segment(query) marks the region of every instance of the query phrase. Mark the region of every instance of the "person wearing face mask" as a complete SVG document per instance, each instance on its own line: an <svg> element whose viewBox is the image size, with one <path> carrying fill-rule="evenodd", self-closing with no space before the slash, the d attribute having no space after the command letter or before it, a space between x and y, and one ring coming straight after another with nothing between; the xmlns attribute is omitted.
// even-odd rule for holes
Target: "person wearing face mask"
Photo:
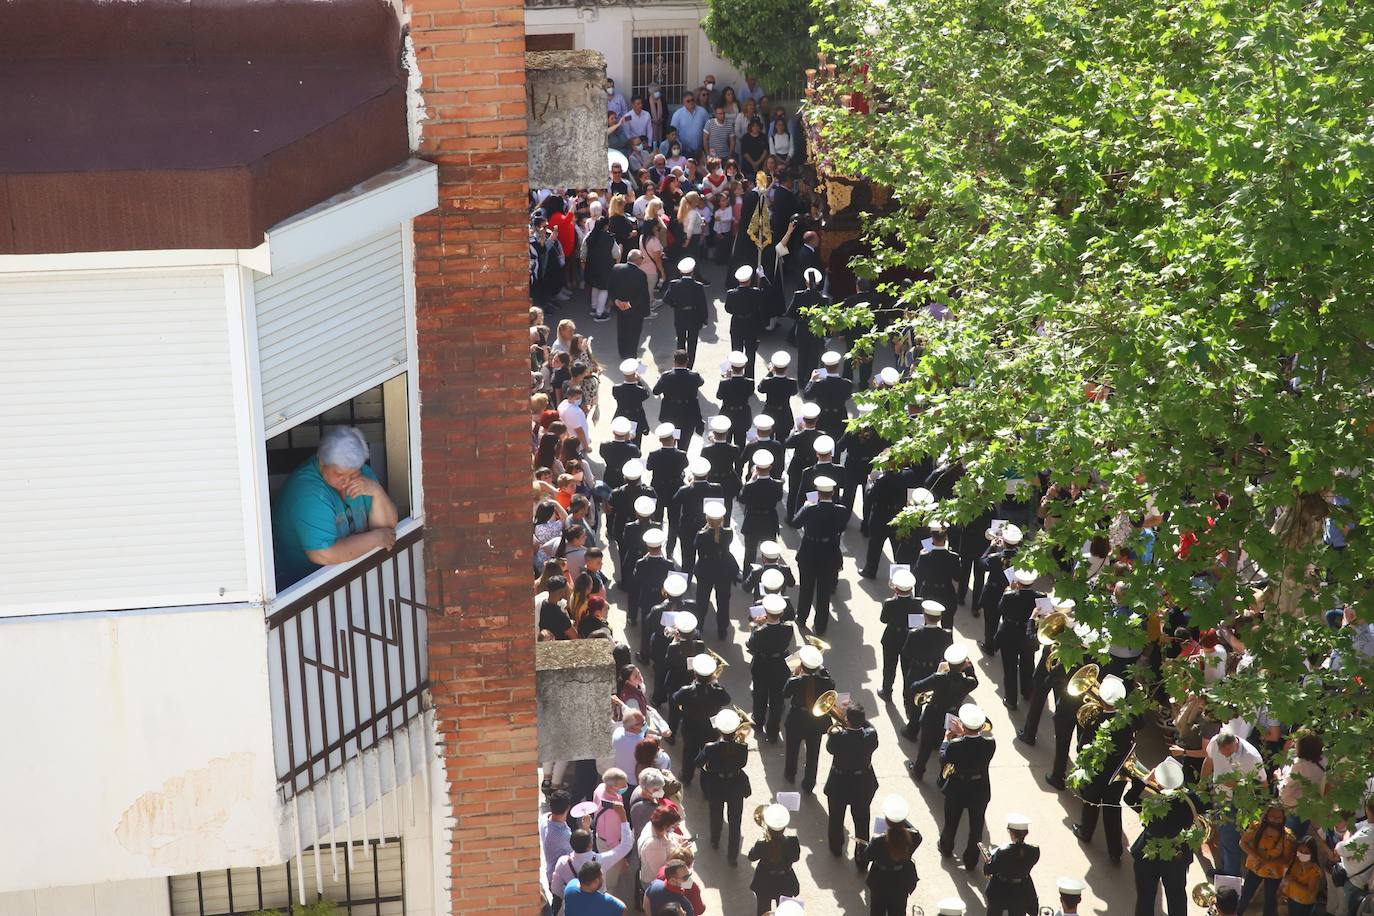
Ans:
<svg viewBox="0 0 1374 916"><path fill-rule="evenodd" d="M1310 836L1300 840L1296 848L1294 860L1289 866L1280 884L1280 894L1287 902L1289 916L1310 916L1317 901L1319 893L1325 883L1325 873L1316 858L1316 839Z"/></svg>
<svg viewBox="0 0 1374 916"><path fill-rule="evenodd" d="M628 107L624 96L617 90L613 79L607 78L605 82L605 90L607 98L607 110L615 112L617 118L621 118L626 114Z"/></svg>
<svg viewBox="0 0 1374 916"><path fill-rule="evenodd" d="M1263 886L1264 895L1264 916L1277 916L1279 886L1295 857L1296 842L1291 831L1285 825L1285 812L1281 805L1273 804L1266 809L1261 821L1241 836L1240 847L1245 856L1245 874L1238 909L1238 913L1244 913L1249 903Z"/></svg>
<svg viewBox="0 0 1374 916"><path fill-rule="evenodd" d="M703 87L706 91L708 95L707 106L711 108L722 104L724 89L718 89L716 80L713 75L707 74L703 81Z"/></svg>

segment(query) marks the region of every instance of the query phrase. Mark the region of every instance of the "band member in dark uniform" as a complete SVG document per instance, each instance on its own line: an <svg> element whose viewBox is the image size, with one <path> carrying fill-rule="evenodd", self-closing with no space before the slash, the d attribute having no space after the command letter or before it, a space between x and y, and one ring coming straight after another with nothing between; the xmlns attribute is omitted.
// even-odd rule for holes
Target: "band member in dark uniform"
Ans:
<svg viewBox="0 0 1374 916"><path fill-rule="evenodd" d="M814 372L805 385L802 396L805 400L817 403L822 408L816 424L820 429L834 438L843 434L848 417L847 404L853 394L854 386L852 381L843 377L841 373L842 355L836 351L828 351L822 355L821 360L825 375Z"/></svg>
<svg viewBox="0 0 1374 916"><path fill-rule="evenodd" d="M672 695L692 681L691 659L705 651L705 644L696 634L698 620L694 610L677 614L671 625L664 621L662 642L658 644L652 658L656 674L655 706L664 701L669 704L668 717L670 731L677 733L679 712L671 701ZM662 668L664 688L662 694L657 691L657 672Z"/></svg>
<svg viewBox="0 0 1374 916"><path fill-rule="evenodd" d="M771 743L777 742L783 715L783 692L790 675L786 658L790 654L794 635L792 625L783 621L783 615L787 607L787 600L777 593L763 596L761 601L765 614L763 622L756 627L747 639L746 648L751 655L751 673L754 719L764 741Z"/></svg>
<svg viewBox="0 0 1374 916"><path fill-rule="evenodd" d="M835 689L835 682L823 665L823 656L819 649L809 645L803 647L798 654L802 670L789 679L784 688L784 697L789 703L785 721L785 754L784 777L789 784L796 782L799 755L802 745L806 745L806 760L802 783L803 790L810 794L816 785L821 740L830 719L813 715L813 707L818 698L827 691Z"/></svg>
<svg viewBox="0 0 1374 916"><path fill-rule="evenodd" d="M728 373L718 384L716 395L720 408L720 415L727 417L731 421L730 438L734 444L742 449L746 443L746 436L749 429L751 416L750 402L754 393L754 383L744 372L747 361L746 353L733 350L728 357Z"/></svg>
<svg viewBox="0 0 1374 916"><path fill-rule="evenodd" d="M657 503L650 490L650 495L638 495L630 505L632 510L626 513L627 517L617 538L617 546L619 553L618 574L618 584L629 596L627 615L629 625L634 625L640 610L636 604L637 589L633 570L638 560L647 550L642 540L644 534L658 526L654 519L657 509Z"/></svg>
<svg viewBox="0 0 1374 916"><path fill-rule="evenodd" d="M959 825L966 811L969 819L968 837L962 858L965 869L972 872L980 857L977 846L983 832L986 808L990 800L989 766L995 751L995 740L991 737L986 715L975 704L967 703L960 707L958 717L948 730L940 751L941 785L944 796L944 820L939 839L939 849L943 857L952 857Z"/></svg>
<svg viewBox="0 0 1374 916"><path fill-rule="evenodd" d="M659 447L644 457L644 464L651 476L651 484L658 502L657 519L662 520L667 515L669 539L667 546L670 553L677 542L677 521L671 510L672 499L683 483L686 470L690 459L684 447L679 444L678 430L672 423L662 422L655 427L654 433L659 442Z"/></svg>
<svg viewBox="0 0 1374 916"><path fill-rule="evenodd" d="M652 395L647 385L639 375L639 359L634 357L623 360L619 368L624 378L622 382L613 386L611 392L616 405L614 417L624 417L635 424L632 433L633 442L638 446L642 443L642 438L650 431L644 405Z"/></svg>
<svg viewBox="0 0 1374 916"><path fill-rule="evenodd" d="M995 651L994 638L1000 622L1000 600L1009 583L1005 571L1013 568L1016 551L1022 539L1022 533L1019 527L1009 524L995 529L990 529L986 534L990 539L990 544L978 563L986 572L985 585L976 597L984 616L984 638L979 647L989 655Z"/></svg>
<svg viewBox="0 0 1374 916"><path fill-rule="evenodd" d="M771 475L776 479L781 480L786 447L774 434L776 425L774 419L766 414L760 414L753 418L754 441L746 443L737 462L737 473L744 475L746 467L751 466L754 455L761 451L766 451L772 455Z"/></svg>
<svg viewBox="0 0 1374 916"><path fill-rule="evenodd" d="M861 844L868 841L870 830L870 806L878 784L872 764L872 756L879 744L878 732L868 721L865 709L860 704L852 704L842 711L848 725L833 724L826 740L826 749L832 756L832 764L823 790L828 802L828 840L831 853L837 857L843 856L845 813L850 812L853 825L853 834Z"/></svg>
<svg viewBox="0 0 1374 916"><path fill-rule="evenodd" d="M791 518L800 507L801 497L801 482L805 473L816 461L815 440L824 434L815 426L820 410L819 405L809 402L802 405L799 414L802 424L801 428L786 434L785 447L793 453L787 464L786 473L788 479L786 517L791 525Z"/></svg>
<svg viewBox="0 0 1374 916"><path fill-rule="evenodd" d="M874 428L866 426L855 430L847 430L837 439L836 448L846 473L842 480L842 502L853 511L858 496L865 496L863 512L867 511L866 495L863 491L877 456L886 448L888 443L883 440ZM858 415L863 418L876 410L877 404L866 403L858 406Z"/></svg>
<svg viewBox="0 0 1374 916"><path fill-rule="evenodd" d="M632 437L635 427L631 420L621 415L613 419L611 423L612 439L602 443L599 450L604 466L602 481L612 492L624 484L623 468L629 461L641 458L639 445Z"/></svg>
<svg viewBox="0 0 1374 916"><path fill-rule="evenodd" d="M1150 788L1170 800L1167 812L1153 817L1131 845L1136 893L1135 916L1153 916L1160 884L1164 887L1165 907L1168 916L1188 916L1187 874L1193 859L1192 848L1179 836L1194 825L1196 812L1204 810L1200 799L1184 787L1185 775L1182 765L1172 757L1167 757L1151 771ZM1147 844L1152 841L1170 841L1174 854L1151 858L1146 853ZM1125 804L1136 807L1147 785L1136 780L1123 798Z"/></svg>
<svg viewBox="0 0 1374 916"><path fill-rule="evenodd" d="M741 487L736 468L741 449L730 440L731 419L723 415L718 415L708 420L709 442L703 445L700 454L712 465L708 480L722 486L728 515Z"/></svg>
<svg viewBox="0 0 1374 916"><path fill-rule="evenodd" d="M684 613L688 613L695 629L695 604L684 597L688 589L688 579L684 574L673 572L665 578L662 588L663 601L653 606L645 615L641 637L640 662L649 661L657 643L658 654L654 659L654 687L652 696L656 704L663 702L667 695L667 650L672 641L670 634L665 633L662 622L664 613L672 613L675 617Z"/></svg>
<svg viewBox="0 0 1374 916"><path fill-rule="evenodd" d="M791 361L791 355L786 351L780 350L773 353L769 361L769 373L758 382L757 389L758 395L763 401L763 413L772 417L784 436L790 434L795 426L795 422L791 405L791 398L799 393L798 382L786 374Z"/></svg>
<svg viewBox="0 0 1374 916"><path fill-rule="evenodd" d="M897 570L892 574L891 581L892 596L883 603L880 614L880 621L885 625L880 642L882 651L882 678L878 696L885 700L891 699L892 687L904 645L910 632L909 622L912 615L919 615L921 610L920 600L914 596L915 577L909 570Z"/></svg>
<svg viewBox="0 0 1374 916"><path fill-rule="evenodd" d="M678 514L678 540L682 569L690 575L695 571L697 537L705 522L705 502L709 499L723 500L725 496L724 487L710 481L711 467L709 461L700 456L689 461L687 482L675 493L672 502L673 510Z"/></svg>
<svg viewBox="0 0 1374 916"><path fill-rule="evenodd" d="M1065 699L1065 691L1070 675L1068 668L1057 660L1054 643L1043 647L1032 678L1032 687L1026 719L1015 739L1030 745L1035 746L1040 720L1049 697L1053 694L1057 708ZM1072 618L1075 602L1071 599L1051 598L1055 612L1062 613Z"/></svg>
<svg viewBox="0 0 1374 916"><path fill-rule="evenodd" d="M716 631L719 639L724 640L728 633L730 621L730 596L739 573L738 565L731 551L735 531L725 525L728 510L723 502L711 501L704 506L706 524L696 535L695 542L697 559L695 569L697 584L697 603L703 624L711 606L712 594L716 613Z"/></svg>
<svg viewBox="0 0 1374 916"><path fill-rule="evenodd" d="M756 286L754 269L747 265L741 265L734 274L737 286L727 292L724 301L724 309L731 316L729 332L731 350L740 352L746 357L746 374L750 379L754 379L754 366L759 340L768 321L766 314L768 300L763 290Z"/></svg>
<svg viewBox="0 0 1374 916"><path fill-rule="evenodd" d="M821 354L825 340L813 331L810 319L803 314L804 309L827 306L831 300L822 290L819 274L804 278L806 286L793 295L786 315L795 321L791 332L797 347L797 376L799 381L811 379Z"/></svg>
<svg viewBox="0 0 1374 916"><path fill-rule="evenodd" d="M785 831L791 815L781 804L770 804L762 811L762 818L765 828L764 836L753 845L747 855L748 859L756 863L754 875L750 887L756 897L756 913L761 916L771 910L773 901L782 896L795 897L799 892L799 883L793 867L802 854L798 837L786 835Z"/></svg>
<svg viewBox="0 0 1374 916"><path fill-rule="evenodd" d="M766 540L759 544L760 561L749 569L742 584L745 590L760 598L769 591L782 592L786 589L796 587L796 579L791 569L782 558L782 546L775 540ZM768 574L770 570L776 571L779 577L776 588L766 584L770 578Z"/></svg>
<svg viewBox="0 0 1374 916"><path fill-rule="evenodd" d="M921 600L919 605L922 616L922 625L910 631L905 638L900 657L902 672L904 714L907 722L902 734L910 740L919 740L924 705L917 702L916 693L910 686L931 676L939 669L953 643L953 633L939 625L944 612L943 606L938 601ZM924 761L937 745L939 736L943 734L943 724L928 735L924 746L926 756L920 758L924 770ZM963 702L963 696L951 700L940 713L953 711ZM961 647L954 657L966 659L968 653Z"/></svg>
<svg viewBox="0 0 1374 916"><path fill-rule="evenodd" d="M720 711L730 705L731 699L728 693L715 679L718 667L717 661L708 654L702 653L692 657L689 663L694 679L693 683L680 688L673 694L671 702L679 714L683 748L681 781L684 786L690 786L702 750L711 737L713 732L712 719Z"/></svg>
<svg viewBox="0 0 1374 916"><path fill-rule="evenodd" d="M914 477L911 469L884 467L870 486L864 500L862 532L868 537L864 566L860 572L861 576L872 579L877 577L885 543L897 533L891 524L907 504L907 490L911 488ZM883 455L878 457L877 464L884 461Z"/></svg>
<svg viewBox="0 0 1374 916"><path fill-rule="evenodd" d="M1032 676L1034 672L1034 647L1036 643L1031 631L1037 601L1045 595L1033 588L1037 575L1033 570L1015 569L1010 588L1004 592L999 603L999 625L994 637L994 645L1000 653L1003 671L1003 703L1010 710L1018 710L1020 697L1030 697Z"/></svg>
<svg viewBox="0 0 1374 916"><path fill-rule="evenodd" d="M634 589L630 597L632 619L636 619L659 601L666 577L674 568L674 563L662 553L665 537L661 528L647 528L640 537L644 547L644 553L633 562L634 577L633 582Z"/></svg>
<svg viewBox="0 0 1374 916"><path fill-rule="evenodd" d="M1120 802L1126 785L1115 778L1116 771L1135 745L1134 723L1126 722L1111 732L1110 748L1101 766L1088 784L1079 789L1083 800L1081 820L1070 828L1081 843L1091 843L1100 816L1102 822L1108 854L1113 864L1119 864L1122 857L1122 823ZM1123 681L1114 675L1107 675L1101 679L1098 692L1105 707L1087 726L1079 729L1079 748L1093 741L1098 730L1105 727L1108 721L1116 717L1115 707L1128 693Z"/></svg>
<svg viewBox="0 0 1374 916"><path fill-rule="evenodd" d="M696 759L701 771L701 789L708 802L711 845L713 849L719 849L723 823L728 820L727 861L732 867L737 865L742 842L741 835L741 824L744 800L751 794L751 785L745 769L748 761L748 745L742 740L737 740L737 734L743 723L738 713L729 708L718 711L711 721L718 733L720 738L705 745Z"/></svg>
<svg viewBox="0 0 1374 916"><path fill-rule="evenodd" d="M805 628L811 611L814 596L816 615L815 633L823 636L829 623L831 600L843 562L841 537L848 522L849 511L832 500L838 483L832 478L818 477L815 481L818 503L803 505L792 521L804 532L797 554L800 576L797 611L799 623Z"/></svg>
<svg viewBox="0 0 1374 916"><path fill-rule="evenodd" d="M932 523L930 530L931 548L922 550L917 559L914 570L917 581L917 593L923 598L936 600L946 608L941 620L941 627L953 631L953 621L958 605L958 578L961 567L961 558L947 547L948 528L942 524Z"/></svg>
<svg viewBox="0 0 1374 916"><path fill-rule="evenodd" d="M870 900L870 916L905 916L907 904L919 881L913 857L922 840L921 834L908 823L909 805L901 796L891 795L883 801L882 816L888 828L867 844L860 844L856 856L856 865L865 872Z"/></svg>
<svg viewBox="0 0 1374 916"><path fill-rule="evenodd" d="M643 482L645 467L640 459L631 459L622 466L621 471L624 481L619 487L614 488L611 495L607 523L608 538L619 546L624 527L635 518L634 506L640 497L645 497L655 502L655 507L650 513L650 518L657 514L656 493L652 488ZM620 564L617 568L620 576L623 580L624 554L622 550Z"/></svg>
<svg viewBox="0 0 1374 916"><path fill-rule="evenodd" d="M784 493L783 483L771 475L774 459L770 451L755 451L751 462L753 477L740 489L738 497L743 515L741 530L744 540L744 563L746 568L755 563L759 546L762 542L774 540L779 532L778 508Z"/></svg>
<svg viewBox="0 0 1374 916"><path fill-rule="evenodd" d="M1030 826L1030 819L1026 815L1014 813L1007 815L1006 825L1011 842L994 848L983 864L983 872L987 877L987 916L1038 916L1039 908L1037 894L1029 873L1041 857L1039 848L1025 842Z"/></svg>
<svg viewBox="0 0 1374 916"><path fill-rule="evenodd" d="M686 450L690 444L691 435L702 431L702 418L698 395L705 382L702 376L691 369L688 354L685 350L678 349L673 354L673 369L659 377L651 393L661 397L659 423L671 423L681 431L682 439L680 447Z"/></svg>
<svg viewBox="0 0 1374 916"><path fill-rule="evenodd" d="M688 257L680 260L677 266L680 276L669 283L662 299L673 311L676 340L676 349L685 351L687 355L686 367L694 366L700 330L708 322L710 314L707 302L706 285L695 277L696 260Z"/></svg>

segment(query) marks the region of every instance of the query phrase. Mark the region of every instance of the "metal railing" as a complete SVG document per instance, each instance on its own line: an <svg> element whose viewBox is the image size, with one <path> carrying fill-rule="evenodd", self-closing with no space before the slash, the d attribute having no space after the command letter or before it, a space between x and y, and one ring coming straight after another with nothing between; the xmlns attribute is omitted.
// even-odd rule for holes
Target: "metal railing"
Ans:
<svg viewBox="0 0 1374 916"><path fill-rule="evenodd" d="M400 536L391 551L380 551L278 609L268 618L269 672L277 777L287 798L309 790L335 770L380 743L422 712L427 681L426 637L427 622L424 592L423 529L418 527Z"/></svg>

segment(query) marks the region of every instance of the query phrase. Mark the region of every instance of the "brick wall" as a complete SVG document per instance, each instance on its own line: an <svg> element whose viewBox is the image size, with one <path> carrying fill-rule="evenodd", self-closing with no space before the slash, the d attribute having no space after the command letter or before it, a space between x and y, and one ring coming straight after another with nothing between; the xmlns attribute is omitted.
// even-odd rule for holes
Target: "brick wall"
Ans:
<svg viewBox="0 0 1374 916"><path fill-rule="evenodd" d="M535 694L529 527L530 452L528 442L526 163L523 6L520 0L406 0L428 118L422 126L420 155L439 164L439 209L415 223L416 269L428 596L444 613L429 622L429 662L449 798L455 817L449 853L454 914L531 914L538 908L538 865Z"/></svg>

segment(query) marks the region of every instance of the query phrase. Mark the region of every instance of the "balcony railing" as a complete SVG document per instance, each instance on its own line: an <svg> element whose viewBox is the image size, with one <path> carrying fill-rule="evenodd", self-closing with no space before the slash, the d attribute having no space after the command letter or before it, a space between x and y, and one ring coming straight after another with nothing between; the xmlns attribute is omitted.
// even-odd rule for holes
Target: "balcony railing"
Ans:
<svg viewBox="0 0 1374 916"><path fill-rule="evenodd" d="M393 736L422 711L427 680L426 638L427 624L424 590L423 528L418 524L400 534L392 550L375 552L277 609L269 616L269 668L273 705L273 727L277 776L286 798L309 791L332 772ZM415 772L416 761L409 760L410 741L389 741L392 772Z"/></svg>

